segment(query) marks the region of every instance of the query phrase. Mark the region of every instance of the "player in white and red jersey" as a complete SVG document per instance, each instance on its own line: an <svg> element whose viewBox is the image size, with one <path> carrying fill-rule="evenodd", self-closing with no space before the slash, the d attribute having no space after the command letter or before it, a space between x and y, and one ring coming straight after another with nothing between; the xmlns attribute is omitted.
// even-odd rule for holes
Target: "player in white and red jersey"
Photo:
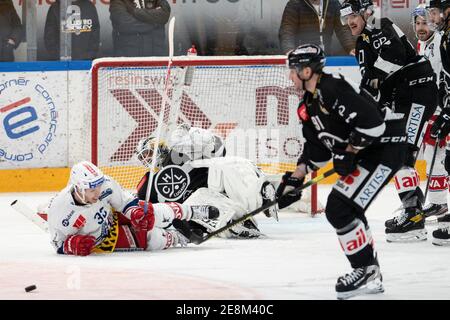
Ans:
<svg viewBox="0 0 450 320"><path fill-rule="evenodd" d="M214 218L218 216L218 210L212 206L190 206L177 203L145 204L129 192L124 190L117 182L102 173L96 166L89 162L83 161L74 165L71 170L70 179L67 187L57 194L50 202L47 209L49 228L52 243L58 253L86 256L93 252L129 251L138 248L145 250L159 250L178 245L185 246L190 240L174 229L168 229L174 219L187 220L195 218Z"/></svg>
<svg viewBox="0 0 450 320"><path fill-rule="evenodd" d="M436 142L430 135L430 130L435 120L440 113L442 109L438 106L434 114L428 122L423 142L424 144L424 158L427 164L426 172L430 175L429 180L429 204L423 208L423 214L426 218L431 219L441 216L448 212L447 201L447 191L448 186L447 177L447 173L444 167L445 151L446 139L442 139L439 143L432 171L430 170ZM439 48L441 41L441 34L438 30L439 21L435 21L429 11L434 10L431 5L420 4L414 10L412 14L412 23L414 31L418 40L417 47L418 54L426 57L431 63L433 70L436 75L437 84L439 85L439 78L442 68L442 62Z"/></svg>

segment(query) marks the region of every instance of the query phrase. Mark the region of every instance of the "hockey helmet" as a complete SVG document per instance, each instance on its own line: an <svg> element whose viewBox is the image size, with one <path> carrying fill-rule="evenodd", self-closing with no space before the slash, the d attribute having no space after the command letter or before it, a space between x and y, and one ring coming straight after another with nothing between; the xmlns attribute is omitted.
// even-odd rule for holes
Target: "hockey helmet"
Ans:
<svg viewBox="0 0 450 320"><path fill-rule="evenodd" d="M372 0L344 0L341 4L340 11L341 23L344 25L348 24L347 23L347 18L351 15L355 14L359 14L361 15L367 12L371 15L374 13L374 9Z"/></svg>
<svg viewBox="0 0 450 320"><path fill-rule="evenodd" d="M85 203L85 189L94 189L102 185L105 181L105 177L102 171L95 165L88 161L83 161L74 165L71 170L69 184L74 186L74 191L79 197L82 202Z"/></svg>
<svg viewBox="0 0 450 320"><path fill-rule="evenodd" d="M426 4L419 4L413 11L411 14L411 21L413 28L414 32L417 38L416 27L416 23L417 17L422 17L420 18L424 19L430 30L430 36L436 29L436 25L432 24L432 20L430 17L430 13Z"/></svg>
<svg viewBox="0 0 450 320"><path fill-rule="evenodd" d="M299 74L304 67L310 67L314 73L320 73L325 65L326 59L325 54L323 50L320 46L313 44L305 44L299 46L288 54L287 63L289 69L296 69Z"/></svg>
<svg viewBox="0 0 450 320"><path fill-rule="evenodd" d="M149 168L152 166L154 149L155 147L156 137L151 136L141 139L138 143L135 152L139 161L146 167ZM159 140L155 161L155 167L160 168L168 155L170 151L168 147L162 139L160 142Z"/></svg>
<svg viewBox="0 0 450 320"><path fill-rule="evenodd" d="M440 8L440 0L428 0L430 1L426 1L426 7L429 8Z"/></svg>

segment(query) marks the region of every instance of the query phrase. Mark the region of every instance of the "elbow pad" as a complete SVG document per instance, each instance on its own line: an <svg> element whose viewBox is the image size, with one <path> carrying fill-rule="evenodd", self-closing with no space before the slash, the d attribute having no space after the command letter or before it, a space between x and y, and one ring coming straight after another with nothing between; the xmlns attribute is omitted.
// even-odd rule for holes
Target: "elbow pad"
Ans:
<svg viewBox="0 0 450 320"><path fill-rule="evenodd" d="M349 136L349 143L353 148L357 150L361 150L365 148L371 144L374 140L375 138L364 134L360 132L356 131L352 131Z"/></svg>

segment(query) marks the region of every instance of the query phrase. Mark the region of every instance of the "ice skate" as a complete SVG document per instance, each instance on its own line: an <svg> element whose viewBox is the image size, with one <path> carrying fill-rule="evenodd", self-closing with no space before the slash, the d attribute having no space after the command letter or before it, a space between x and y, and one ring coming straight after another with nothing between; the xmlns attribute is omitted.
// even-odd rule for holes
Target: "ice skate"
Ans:
<svg viewBox="0 0 450 320"><path fill-rule="evenodd" d="M366 294L373 294L385 292L382 283L382 277L379 266L376 264L373 265L365 266L366 267L355 268L351 273L344 276L339 277L336 284L337 299L341 300L346 299L353 297L357 295Z"/></svg>

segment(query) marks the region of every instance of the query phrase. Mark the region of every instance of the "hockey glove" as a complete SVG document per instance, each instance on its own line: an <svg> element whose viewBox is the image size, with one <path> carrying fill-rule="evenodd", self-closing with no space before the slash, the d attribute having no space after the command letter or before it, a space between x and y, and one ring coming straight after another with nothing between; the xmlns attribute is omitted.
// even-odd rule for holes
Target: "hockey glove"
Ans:
<svg viewBox="0 0 450 320"><path fill-rule="evenodd" d="M89 255L94 247L96 239L92 236L88 235L69 235L64 242L64 253L74 255L81 256L85 256Z"/></svg>
<svg viewBox="0 0 450 320"><path fill-rule="evenodd" d="M301 179L291 176L293 172L287 172L282 176L282 180L276 191L276 198L278 202L279 209L282 209L301 199L302 194L301 190L297 190L294 192L293 190L302 186L304 182L304 178Z"/></svg>
<svg viewBox="0 0 450 320"><path fill-rule="evenodd" d="M444 165L445 165L445 169L450 176L450 150L446 150L446 153Z"/></svg>
<svg viewBox="0 0 450 320"><path fill-rule="evenodd" d="M145 206L145 201L139 201L139 206L134 206L131 210L130 218L132 227L137 231L141 231L143 230L148 231L152 230L155 222L155 219L152 206L149 202L148 205L147 215L144 210Z"/></svg>
<svg viewBox="0 0 450 320"><path fill-rule="evenodd" d="M430 130L430 136L435 139L437 138L441 140L442 139L443 139L447 136L450 131L450 108L444 108L441 113L434 122Z"/></svg>
<svg viewBox="0 0 450 320"><path fill-rule="evenodd" d="M355 160L356 154L352 152L343 150L341 149L334 148L333 151L333 165L336 172L341 176L346 176L350 174L356 170L356 162Z"/></svg>

